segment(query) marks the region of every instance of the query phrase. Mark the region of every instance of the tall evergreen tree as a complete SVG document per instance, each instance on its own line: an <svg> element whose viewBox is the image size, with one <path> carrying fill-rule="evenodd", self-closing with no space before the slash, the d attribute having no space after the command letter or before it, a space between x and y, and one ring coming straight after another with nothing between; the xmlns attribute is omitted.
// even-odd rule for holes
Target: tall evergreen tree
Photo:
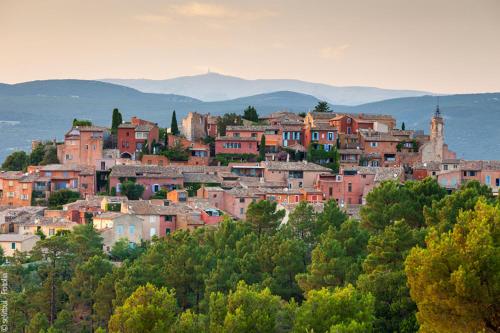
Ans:
<svg viewBox="0 0 500 333"><path fill-rule="evenodd" d="M114 108L113 110L112 117L112 121L111 132L114 134L116 134L118 126L122 123L123 119L121 114L117 108Z"/></svg>
<svg viewBox="0 0 500 333"><path fill-rule="evenodd" d="M405 124L403 121L402 124L401 128L404 132L405 128Z"/></svg>
<svg viewBox="0 0 500 333"><path fill-rule="evenodd" d="M260 161L264 161L265 159L265 153L266 139L265 135L262 135L261 138L259 149L259 159Z"/></svg>
<svg viewBox="0 0 500 333"><path fill-rule="evenodd" d="M172 115L171 126L171 133L174 135L179 135L179 130L176 117L176 111L174 110Z"/></svg>

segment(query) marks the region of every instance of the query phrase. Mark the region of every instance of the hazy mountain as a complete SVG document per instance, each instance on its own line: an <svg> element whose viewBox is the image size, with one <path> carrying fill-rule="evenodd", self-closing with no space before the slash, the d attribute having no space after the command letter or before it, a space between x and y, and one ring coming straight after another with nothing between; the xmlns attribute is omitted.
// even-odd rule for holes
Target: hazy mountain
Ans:
<svg viewBox="0 0 500 333"><path fill-rule="evenodd" d="M62 139L64 134L69 128L73 118L88 119L99 125L110 125L112 109L118 106L126 120L135 115L156 121L163 127L170 125L171 111L176 109L179 121L190 111L209 112L214 115L229 112L241 113L246 106L253 104L261 115L284 109L296 112L305 112L313 108L319 99L313 96L287 91L281 91L216 102L205 102L184 96L174 95L143 93L134 89L102 82L77 80L49 80L10 85L0 84L0 161L14 149L29 149L31 139ZM440 97L440 105L446 121L445 135L450 147L458 152L460 156L472 159L500 159L500 93L457 95L444 96ZM422 129L428 132L429 122L435 108L436 98L431 96L401 98L355 106L333 105L334 110L340 112L360 112L393 114L399 122L404 121L407 128Z"/></svg>
<svg viewBox="0 0 500 333"><path fill-rule="evenodd" d="M470 159L500 159L500 93L484 93L480 94L466 94L441 96L439 102L441 111L445 120L445 134L446 140L452 150L456 151L459 157ZM428 134L430 123L430 119L436 108L437 98L432 96L415 97L394 99L352 107L340 106L335 106L334 109L340 112L358 112L392 114L398 121L399 126L404 121L407 129L423 129Z"/></svg>
<svg viewBox="0 0 500 333"><path fill-rule="evenodd" d="M240 98L246 96L285 90L312 95L322 100L337 104L348 105L356 105L393 98L428 95L432 93L427 92L408 90L396 90L354 86L348 87L340 87L324 84L307 82L298 80L280 79L266 79L250 80L213 73L208 73L203 75L187 76L163 80L133 79L105 79L101 81L123 85L145 92L154 93L170 93L193 97L205 101L216 101Z"/></svg>

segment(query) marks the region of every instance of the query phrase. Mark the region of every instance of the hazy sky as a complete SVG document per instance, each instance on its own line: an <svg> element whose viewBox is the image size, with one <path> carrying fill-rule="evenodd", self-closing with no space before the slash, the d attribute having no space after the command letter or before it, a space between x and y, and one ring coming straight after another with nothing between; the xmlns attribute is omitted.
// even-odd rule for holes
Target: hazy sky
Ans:
<svg viewBox="0 0 500 333"><path fill-rule="evenodd" d="M467 92L500 91L500 0L391 0L297 1L293 0L211 1L105 0L0 0L0 82L12 83L37 79L66 78L96 79L101 78L143 78L162 79L211 71L248 78L293 78L339 85L366 85L390 88L418 89L439 92Z"/></svg>

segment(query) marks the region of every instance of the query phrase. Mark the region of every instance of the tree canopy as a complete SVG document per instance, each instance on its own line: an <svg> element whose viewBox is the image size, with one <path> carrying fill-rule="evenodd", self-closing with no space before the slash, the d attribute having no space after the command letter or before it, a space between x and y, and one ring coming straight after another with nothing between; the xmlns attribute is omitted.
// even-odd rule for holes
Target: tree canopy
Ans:
<svg viewBox="0 0 500 333"><path fill-rule="evenodd" d="M315 107L313 111L314 112L332 112L328 103L329 102L323 101L319 101Z"/></svg>
<svg viewBox="0 0 500 333"><path fill-rule="evenodd" d="M253 122L257 122L259 121L259 117L256 109L252 106L248 106L244 111L243 117L242 118Z"/></svg>

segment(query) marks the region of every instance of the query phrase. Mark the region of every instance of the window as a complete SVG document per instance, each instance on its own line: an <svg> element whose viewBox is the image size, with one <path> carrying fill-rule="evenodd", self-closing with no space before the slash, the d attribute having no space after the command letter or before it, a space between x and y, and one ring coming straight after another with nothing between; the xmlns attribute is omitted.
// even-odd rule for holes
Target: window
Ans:
<svg viewBox="0 0 500 333"><path fill-rule="evenodd" d="M8 186L11 187L15 184L13 182L11 179L8 183Z"/></svg>
<svg viewBox="0 0 500 333"><path fill-rule="evenodd" d="M134 235L135 233L135 225L129 225L129 235Z"/></svg>
<svg viewBox="0 0 500 333"><path fill-rule="evenodd" d="M166 228L165 230L165 234L168 235L171 233L171 229L170 228Z"/></svg>
<svg viewBox="0 0 500 333"><path fill-rule="evenodd" d="M496 178L496 182L495 183L498 188L500 185L500 178Z"/></svg>
<svg viewBox="0 0 500 333"><path fill-rule="evenodd" d="M123 225L117 225L117 232L118 236L119 236L123 235L124 229L123 230Z"/></svg>
<svg viewBox="0 0 500 333"><path fill-rule="evenodd" d="M28 188L28 184L24 183L22 185L22 189L27 189Z"/></svg>
<svg viewBox="0 0 500 333"><path fill-rule="evenodd" d="M485 179L485 183L486 185L490 185L491 181L491 177L490 175L486 175Z"/></svg>
<svg viewBox="0 0 500 333"><path fill-rule="evenodd" d="M303 177L303 171L289 171L289 178L294 179L302 179Z"/></svg>
<svg viewBox="0 0 500 333"><path fill-rule="evenodd" d="M240 215L243 215L244 213L244 208L240 208Z"/></svg>
<svg viewBox="0 0 500 333"><path fill-rule="evenodd" d="M251 133L251 137L256 138L257 137L257 133Z"/></svg>
<svg viewBox="0 0 500 333"><path fill-rule="evenodd" d="M351 134L351 131L352 133L351 127L347 127L347 134Z"/></svg>
<svg viewBox="0 0 500 333"><path fill-rule="evenodd" d="M378 147L378 142L370 142L370 147Z"/></svg>
<svg viewBox="0 0 500 333"><path fill-rule="evenodd" d="M16 244L17 243L13 242L11 244L11 249L16 249Z"/></svg>
<svg viewBox="0 0 500 333"><path fill-rule="evenodd" d="M352 184L350 181L348 184L348 192L352 192Z"/></svg>
<svg viewBox="0 0 500 333"><path fill-rule="evenodd" d="M100 164L101 166L101 170L105 170L106 168L106 163L103 161L102 160Z"/></svg>
<svg viewBox="0 0 500 333"><path fill-rule="evenodd" d="M160 189L160 185L158 184L153 184L152 187L152 192L155 193L159 191Z"/></svg>
<svg viewBox="0 0 500 333"><path fill-rule="evenodd" d="M150 227L150 237L152 237L156 235L156 228L152 227L151 229Z"/></svg>
<svg viewBox="0 0 500 333"><path fill-rule="evenodd" d="M223 147L229 149L241 149L241 143L228 142L223 144Z"/></svg>
<svg viewBox="0 0 500 333"><path fill-rule="evenodd" d="M328 132L328 139L329 141L333 141L334 139L334 133L332 132Z"/></svg>
<svg viewBox="0 0 500 333"><path fill-rule="evenodd" d="M20 195L21 200L27 201L28 199L28 195L26 194L21 194L21 197Z"/></svg>
<svg viewBox="0 0 500 333"><path fill-rule="evenodd" d="M333 188L331 187L329 187L329 196L332 196L333 194Z"/></svg>
<svg viewBox="0 0 500 333"><path fill-rule="evenodd" d="M448 169L448 165L446 164L443 165L443 170L447 171Z"/></svg>
<svg viewBox="0 0 500 333"><path fill-rule="evenodd" d="M55 229L49 229L49 236L51 236L55 234Z"/></svg>
<svg viewBox="0 0 500 333"><path fill-rule="evenodd" d="M244 203L245 202L245 198L240 198L239 201L240 203Z"/></svg>
<svg viewBox="0 0 500 333"><path fill-rule="evenodd" d="M318 140L319 138L318 132L312 132L312 140Z"/></svg>
<svg viewBox="0 0 500 333"><path fill-rule="evenodd" d="M233 137L240 137L240 133L233 133Z"/></svg>

